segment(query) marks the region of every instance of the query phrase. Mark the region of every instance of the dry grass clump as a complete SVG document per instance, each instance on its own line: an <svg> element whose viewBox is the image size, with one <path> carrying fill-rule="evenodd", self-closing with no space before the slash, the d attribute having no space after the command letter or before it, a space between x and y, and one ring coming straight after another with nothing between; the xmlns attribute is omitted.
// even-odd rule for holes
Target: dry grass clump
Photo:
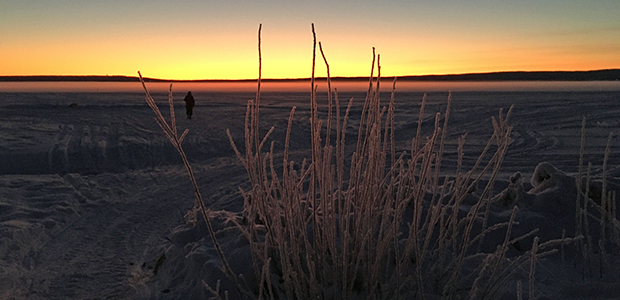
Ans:
<svg viewBox="0 0 620 300"><path fill-rule="evenodd" d="M422 101L416 136L412 140L409 151L397 152L394 137L394 82L390 102L383 108L379 93L381 75L380 57L373 55L368 91L359 122L357 140L354 146L348 146L345 140L352 101L342 110L337 91L332 90L328 64L319 42L319 49L327 68L328 101L326 120L319 119L314 70L316 61L317 44L313 26L314 41L310 99L311 103L311 158L298 163L289 160L289 143L295 108L291 110L281 163L275 160L274 143L266 144L272 129L262 138L259 133L260 89L260 26L259 31L259 75L256 99L247 103L244 148L240 151L228 135L241 163L245 166L252 188L243 192L245 224L238 225L250 242L254 271L259 284L253 288L243 285L230 267L213 231L209 218L210 214L201 197L192 172L181 146L184 134L177 136L171 97L171 126L166 122L145 87L148 103L155 112L159 124L182 157L194 187L197 201L228 277L236 283L240 294L249 298L294 299L395 299L424 298L430 294L453 300L460 297L490 299L502 292L510 275L521 269L531 268L530 290L537 259L554 251L548 249L560 241L535 242L532 250L520 256L508 258L506 254L510 245L536 232L532 232L523 237L512 238L511 231L515 224L516 206L507 222L487 226L493 186L508 146L512 127L508 123L512 109L492 120L494 132L472 170L462 170L464 136L458 140L458 166L449 176L442 174L441 166L450 110L450 96L445 114L436 114L432 135L425 137L421 135L426 96ZM504 238L493 253L484 253L476 249L488 233L505 230ZM464 205L464 201L473 197L470 193L480 184L484 185L473 204ZM206 286L220 299L219 289Z"/></svg>
<svg viewBox="0 0 620 300"><path fill-rule="evenodd" d="M289 160L288 145L295 108L291 111L281 167L276 163L273 142L267 152L264 148L271 129L262 139L259 135L260 81L256 99L247 103L244 154L231 142L240 160L247 170L252 189L244 192L244 209L253 255L255 272L261 279L259 297L298 299L404 298L421 297L432 294L455 298L462 293L463 284L468 285L469 296L487 298L496 294L510 273L537 256L537 249L519 259L508 261L505 256L508 246L517 241L510 238L516 207L509 222L485 228L493 184L507 149L511 128L508 123L511 110L493 119L494 133L472 170L462 172L460 162L463 156L464 137L459 140L459 164L453 177L440 176L441 163L449 116L450 97L445 115L437 114L432 135L424 138L420 135L425 103L423 98L417 134L412 141L410 151L397 154L394 138L394 91L387 107L381 107L379 92L380 80L380 57L374 55L366 100L360 118L357 143L349 159L345 139L351 101L343 114L336 91L332 91L328 64L319 42L319 49L326 65L328 90L327 119L319 120L314 75L317 45L315 35L311 84L311 159L298 165ZM492 254L477 253L471 249L486 233L501 228L506 228L505 240ZM468 211L460 205L484 176L488 179L479 199ZM472 276L466 276L463 267L470 260L482 260ZM477 235L472 234L475 226L482 227ZM540 251L549 245L540 245ZM378 73L374 78L375 65Z"/></svg>

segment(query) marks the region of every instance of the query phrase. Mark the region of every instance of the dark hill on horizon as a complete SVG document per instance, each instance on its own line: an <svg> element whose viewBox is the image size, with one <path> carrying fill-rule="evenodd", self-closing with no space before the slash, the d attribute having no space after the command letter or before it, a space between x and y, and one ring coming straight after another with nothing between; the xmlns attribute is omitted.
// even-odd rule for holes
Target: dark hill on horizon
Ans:
<svg viewBox="0 0 620 300"><path fill-rule="evenodd" d="M456 74L431 75L399 76L397 81L616 81L620 80L620 69L606 69L604 70L582 71L521 71L499 72ZM136 76L118 76L120 75L108 76L91 75L85 76L37 75L35 76L0 76L0 82L136 82L140 79ZM206 79L204 80L183 80L144 78L146 82L241 82L254 81L257 79L225 80ZM368 77L361 76L357 77L333 77L332 81L355 81L368 80ZM309 78L293 78L289 79L262 79L262 81L280 82L309 80ZM390 80L394 78L393 76L384 76L383 80ZM325 77L317 77L317 79L325 79Z"/></svg>

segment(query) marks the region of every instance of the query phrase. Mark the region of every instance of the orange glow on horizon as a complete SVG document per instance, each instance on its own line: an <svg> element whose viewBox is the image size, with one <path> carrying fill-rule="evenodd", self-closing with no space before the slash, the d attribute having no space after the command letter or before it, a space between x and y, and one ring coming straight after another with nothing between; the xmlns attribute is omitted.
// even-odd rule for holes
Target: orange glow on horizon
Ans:
<svg viewBox="0 0 620 300"><path fill-rule="evenodd" d="M257 32L245 30L232 34L213 34L206 37L196 34L179 36L171 33L162 37L157 35L129 34L112 40L78 36L72 39L52 40L20 40L20 44L3 45L3 54L0 58L0 75L115 75L136 76L139 69L145 77L180 80L219 79L255 79L258 75ZM351 36L346 41L342 35L326 33L322 44L329 63L332 77L364 77L370 74L373 45L381 58L382 76L394 76L473 73L505 71L579 71L616 68L620 68L620 60L615 47L599 48L569 47L570 51L559 49L533 41L516 42L509 38L499 39L492 41L470 39L466 37L446 37L440 38L430 35L421 35L415 39L403 39L400 32L378 36L373 43L362 36ZM312 50L312 39L308 32L264 32L262 39L262 78L307 78L311 76ZM326 69L317 46L316 77L326 76Z"/></svg>

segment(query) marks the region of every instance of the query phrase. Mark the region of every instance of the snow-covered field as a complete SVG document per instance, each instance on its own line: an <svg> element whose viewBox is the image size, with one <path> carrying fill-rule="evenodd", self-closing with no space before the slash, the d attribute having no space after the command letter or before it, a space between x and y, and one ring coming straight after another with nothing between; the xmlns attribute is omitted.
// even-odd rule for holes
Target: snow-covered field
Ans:
<svg viewBox="0 0 620 300"><path fill-rule="evenodd" d="M220 262L202 224L193 227L185 223L184 216L195 202L192 187L179 156L157 125L142 93L61 93L11 93L0 93L0 299L186 299L212 296L202 285L201 279L214 287L218 278L222 278L222 289L234 290L219 270ZM516 199L520 208L513 235L524 234L537 227L542 242L551 239L573 236L575 228L575 177L578 172L582 119L586 117L585 164L592 162L592 177L600 179L608 136L612 132L607 169L608 189L613 190L620 186L620 89L604 91L485 91L458 91L454 92L443 165L446 175L455 170L457 139L467 132L464 165L472 166L493 132L491 117L515 104L510 124L514 127L511 142L495 187L496 194L503 192L509 202ZM186 119L182 99L186 90L176 90L178 130L190 129L183 143L207 205L214 210L242 211L243 201L238 188L248 189L247 173L234 154L225 132L229 128L237 145L243 145L246 102L255 97L253 92L194 92L197 103L192 120ZM620 253L613 247L601 255L600 247L594 247L586 260L573 244L562 247L562 252L540 259L536 269L535 294L542 299L611 299L620 297ZM290 108L298 106L290 144L294 160L310 156L309 93L264 92L261 98L261 128L265 132L272 126L276 151L282 151ZM422 93L396 90L396 138L401 150L407 150L416 131ZM220 241L236 273L252 273L251 258L243 236L233 229L219 232ZM423 129L432 130L435 113L445 111L448 92L432 92L428 96ZM507 298L517 298L516 281L523 281L523 299L527 299L529 268L507 283ZM364 93L347 92L339 95L343 103L354 97L351 119L353 125L362 108ZM539 164L545 161L559 170L548 172L532 185L530 178ZM167 95L158 92L154 96L165 114L167 110ZM500 216L512 208L496 205L491 212ZM618 237L611 226L607 228L610 245ZM599 224L591 224L594 239L598 239ZM325 95L319 94L320 110L324 113ZM215 219L216 230L228 226ZM389 92L381 97L387 106ZM520 181L512 176L520 171Z"/></svg>

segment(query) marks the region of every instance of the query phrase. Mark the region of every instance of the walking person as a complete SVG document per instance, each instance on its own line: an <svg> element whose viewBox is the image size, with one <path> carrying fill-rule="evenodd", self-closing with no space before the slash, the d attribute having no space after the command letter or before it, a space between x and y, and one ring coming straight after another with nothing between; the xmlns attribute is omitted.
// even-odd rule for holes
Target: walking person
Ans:
<svg viewBox="0 0 620 300"><path fill-rule="evenodd" d="M187 95L185 96L184 100L186 104L186 108L187 118L190 119L191 119L193 112L193 108L195 105L195 100L191 93L191 91L188 91Z"/></svg>

